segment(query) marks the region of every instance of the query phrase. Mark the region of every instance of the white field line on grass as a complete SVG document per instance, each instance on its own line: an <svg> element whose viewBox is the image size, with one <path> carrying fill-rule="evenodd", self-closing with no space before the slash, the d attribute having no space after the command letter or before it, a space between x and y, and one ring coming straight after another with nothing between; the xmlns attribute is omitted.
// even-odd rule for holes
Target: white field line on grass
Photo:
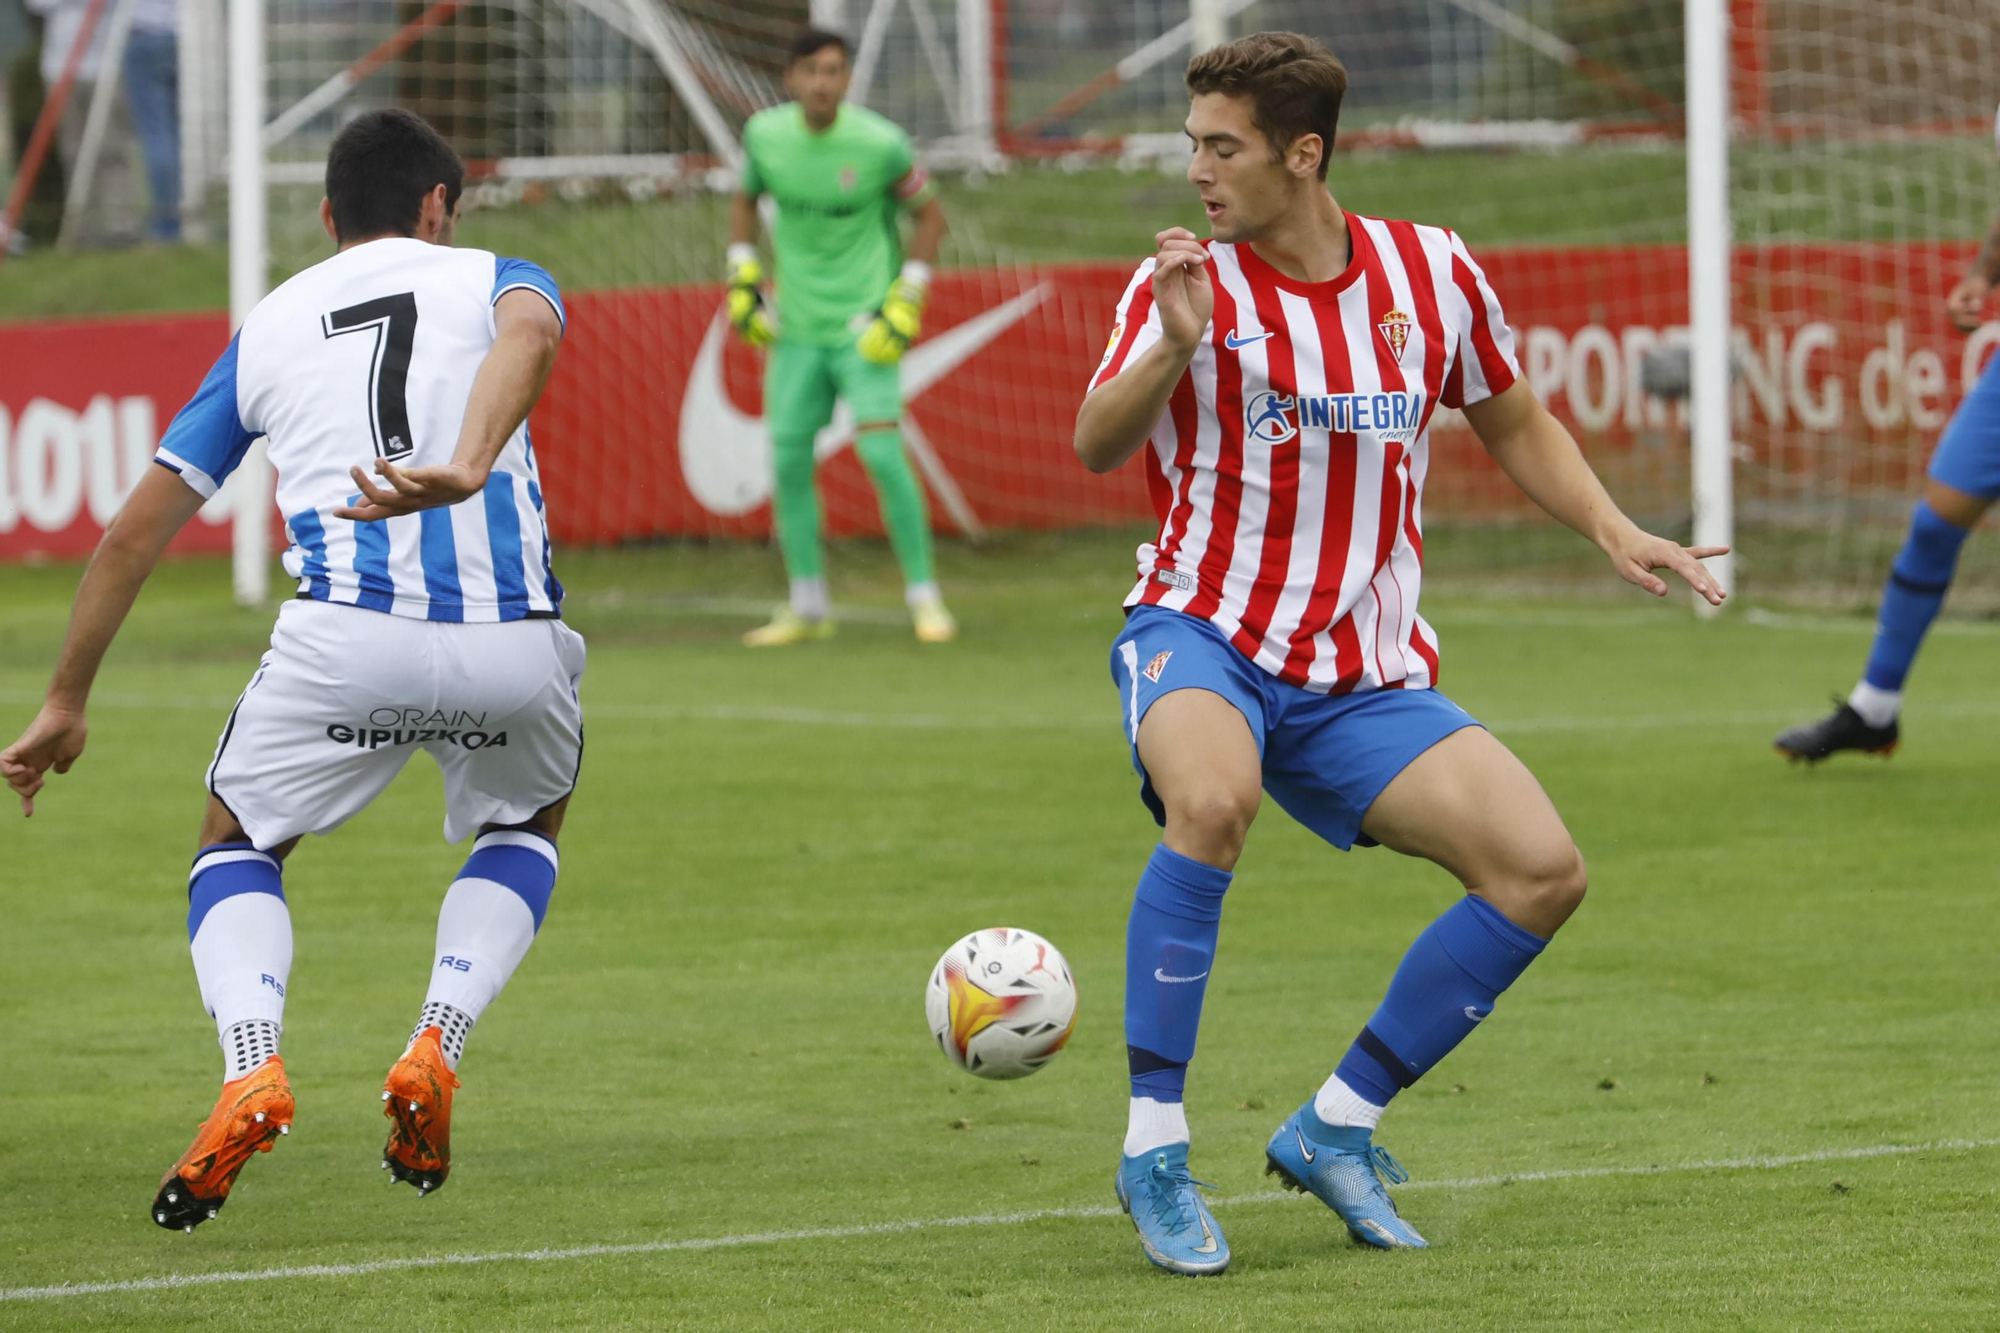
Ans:
<svg viewBox="0 0 2000 1333"><path fill-rule="evenodd" d="M0 1289L0 1301L39 1301L93 1295L152 1292L220 1284L322 1277L349 1277L426 1268L509 1263L530 1263L713 1250L814 1240L836 1240L960 1228L1006 1226L1065 1219L1098 1219L1118 1216L1117 1208L1101 1205L774 1231L662 1241L410 1257L359 1262L155 1276L114 1281ZM1672 1164L1570 1168L1407 1183L1399 1189L1466 1189L1527 1183L1707 1172L1760 1170L1936 1152L1973 1151L2000 1146L2000 1139L1949 1139L1920 1144L1887 1144L1786 1155L1756 1156ZM1223 1208L1262 1204L1297 1197L1285 1191L1266 1191L1214 1201Z"/></svg>
<svg viewBox="0 0 2000 1333"><path fill-rule="evenodd" d="M956 714L847 711L760 704L586 704L586 719L751 723L866 729L954 731L1081 731L1115 733L1119 725L1113 712L1087 717L998 712ZM1766 727L1800 720L1800 708L1781 710L1718 711L1663 714L1579 714L1480 719L1495 734L1551 734ZM212 711L221 719L236 702L235 696L158 696L100 691L91 698L96 707ZM1917 704L1910 712L1920 720L1957 721L2000 717L2000 699L1937 705ZM24 691L0 691L0 707L39 707L42 696Z"/></svg>

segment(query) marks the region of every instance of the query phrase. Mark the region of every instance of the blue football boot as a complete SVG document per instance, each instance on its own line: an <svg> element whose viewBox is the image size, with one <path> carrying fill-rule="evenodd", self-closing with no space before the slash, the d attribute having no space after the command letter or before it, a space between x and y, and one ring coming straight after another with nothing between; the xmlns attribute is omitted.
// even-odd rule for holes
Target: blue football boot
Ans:
<svg viewBox="0 0 2000 1333"><path fill-rule="evenodd" d="M1267 1146L1267 1174L1276 1174L1285 1187L1315 1196L1338 1214L1358 1241L1382 1248L1424 1248L1429 1243L1402 1217L1381 1182L1401 1184L1410 1177L1386 1150L1372 1144L1370 1130L1358 1127L1331 1127L1318 1120L1310 1101L1280 1125Z"/></svg>
<svg viewBox="0 0 2000 1333"><path fill-rule="evenodd" d="M1196 1187L1210 1188L1190 1178L1187 1165L1188 1144L1170 1145L1140 1156L1123 1158L1114 1183L1120 1207L1131 1217L1148 1260L1166 1270L1192 1276L1219 1274L1227 1268L1231 1255L1220 1228Z"/></svg>

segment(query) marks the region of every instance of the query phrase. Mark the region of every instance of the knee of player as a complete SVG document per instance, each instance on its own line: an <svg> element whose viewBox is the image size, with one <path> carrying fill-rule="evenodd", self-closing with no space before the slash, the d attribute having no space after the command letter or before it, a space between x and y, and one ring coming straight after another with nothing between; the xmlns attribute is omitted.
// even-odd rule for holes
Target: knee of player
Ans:
<svg viewBox="0 0 2000 1333"><path fill-rule="evenodd" d="M866 468L872 472L901 465L904 461L902 441L895 422L877 422L856 427L856 450Z"/></svg>
<svg viewBox="0 0 2000 1333"><path fill-rule="evenodd" d="M1565 838L1550 845L1530 863L1523 888L1543 919L1563 920L1575 911L1585 897L1588 886L1588 873L1584 858L1573 842Z"/></svg>
<svg viewBox="0 0 2000 1333"><path fill-rule="evenodd" d="M1169 826L1179 825L1204 845L1228 849L1232 854L1240 848L1258 811L1261 793L1256 787L1241 788L1222 783L1205 783L1167 802Z"/></svg>

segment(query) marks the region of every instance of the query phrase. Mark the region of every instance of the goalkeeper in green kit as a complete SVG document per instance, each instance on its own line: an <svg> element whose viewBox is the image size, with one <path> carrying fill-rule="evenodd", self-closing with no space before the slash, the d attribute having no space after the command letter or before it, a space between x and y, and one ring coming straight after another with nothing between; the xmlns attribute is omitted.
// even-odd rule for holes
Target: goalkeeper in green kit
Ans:
<svg viewBox="0 0 2000 1333"><path fill-rule="evenodd" d="M831 421L836 397L846 400L856 420L856 449L878 494L883 521L906 581L906 597L919 641L948 642L957 630L935 583L931 535L924 493L904 451L898 425L903 411L899 361L919 330L933 260L946 228L944 213L900 128L865 108L843 104L851 72L847 42L837 34L810 28L794 42L784 82L794 101L753 115L743 131L744 163L730 218L728 311L732 324L747 343L768 350L764 403L774 451L774 521L790 584L790 598L769 623L744 636L750 646L784 646L832 634L813 461L815 436ZM756 247L757 198L768 192L775 204L776 311L766 305ZM903 258L898 223L903 208L915 214L908 258Z"/></svg>

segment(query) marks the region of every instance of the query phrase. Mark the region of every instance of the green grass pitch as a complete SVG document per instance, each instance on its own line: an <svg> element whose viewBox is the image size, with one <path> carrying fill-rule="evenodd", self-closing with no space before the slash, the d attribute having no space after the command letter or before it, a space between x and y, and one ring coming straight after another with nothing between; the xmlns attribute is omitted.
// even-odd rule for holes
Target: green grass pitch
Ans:
<svg viewBox="0 0 2000 1333"><path fill-rule="evenodd" d="M422 996L436 905L462 854L440 843L440 784L421 758L369 813L295 853L286 877L298 935L285 1045L301 1106L292 1136L248 1167L222 1217L188 1237L158 1231L144 1213L156 1181L210 1105L221 1062L186 959L183 889L212 741L265 636L269 615L229 609L222 565L169 565L145 596L100 683L91 749L30 822L3 821L1 1329L1070 1329L1973 1328L2000 1308L1993 826L1996 631L1947 624L1918 668L1901 755L1789 770L1767 739L1851 679L1869 637L1866 621L1705 622L1637 595L1532 603L1453 593L1427 606L1444 639L1445 686L1516 748L1547 785L1592 864L1593 890L1577 918L1477 1035L1391 1109L1381 1136L1417 1178L1398 1198L1436 1248L1407 1255L1359 1250L1314 1202L1264 1197L1263 1139L1320 1080L1371 1009L1406 943L1457 891L1441 871L1379 851L1337 855L1267 807L1233 888L1190 1092L1197 1175L1215 1182L1237 1265L1219 1280L1177 1280L1148 1268L1110 1193L1125 1098L1119 1007L1125 911L1154 830L1135 799L1106 666L1132 543L1123 533L946 549L942 573L965 628L958 644L925 651L896 622L893 570L879 545L835 549L837 599L881 609L821 646L753 656L735 638L780 576L766 550L678 548L568 558L573 622L590 637L589 748L555 901L538 945L469 1043L449 1188L430 1200L383 1183L378 1089ZM938 952L971 927L1027 925L1061 945L1080 977L1082 1018L1068 1053L1026 1082L987 1086L948 1069L926 1034L920 994ZM76 569L10 570L0 608L0 728L11 738L41 692ZM21 1288L318 1266L316 1275L23 1299ZM505 1254L486 1262L343 1272L383 1260Z"/></svg>

